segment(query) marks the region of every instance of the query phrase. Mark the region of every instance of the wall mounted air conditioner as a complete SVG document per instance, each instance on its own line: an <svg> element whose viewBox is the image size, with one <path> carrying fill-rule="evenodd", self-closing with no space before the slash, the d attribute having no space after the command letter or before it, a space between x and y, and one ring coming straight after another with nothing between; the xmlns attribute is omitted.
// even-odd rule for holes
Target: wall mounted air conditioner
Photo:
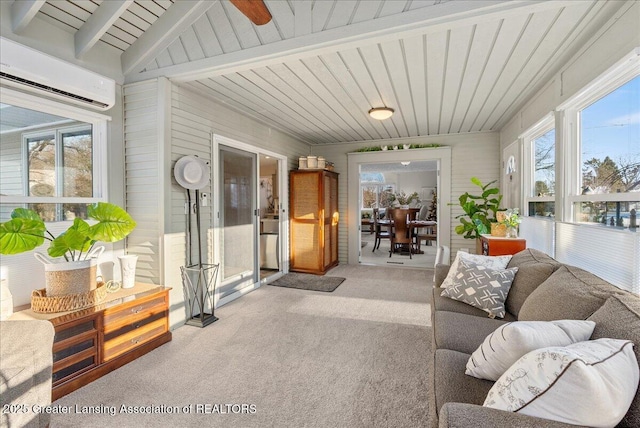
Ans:
<svg viewBox="0 0 640 428"><path fill-rule="evenodd" d="M0 37L0 83L61 99L66 101L101 110L111 109L115 102L115 81L108 78L17 43L5 38Z"/></svg>

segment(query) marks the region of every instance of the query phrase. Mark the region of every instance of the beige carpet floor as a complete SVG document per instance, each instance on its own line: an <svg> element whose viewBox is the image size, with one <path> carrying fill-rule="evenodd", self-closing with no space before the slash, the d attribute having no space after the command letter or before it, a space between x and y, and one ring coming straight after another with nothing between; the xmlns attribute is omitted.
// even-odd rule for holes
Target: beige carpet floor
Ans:
<svg viewBox="0 0 640 428"><path fill-rule="evenodd" d="M70 409L72 413L52 415L51 427L414 427L428 426L428 411L429 299L432 271L347 265L334 268L329 274L347 278L335 292L329 293L265 286L217 310L219 321L203 329L187 326L174 330L172 341L133 362L54 402L54 407ZM161 413L131 413L133 406L155 410Z"/></svg>

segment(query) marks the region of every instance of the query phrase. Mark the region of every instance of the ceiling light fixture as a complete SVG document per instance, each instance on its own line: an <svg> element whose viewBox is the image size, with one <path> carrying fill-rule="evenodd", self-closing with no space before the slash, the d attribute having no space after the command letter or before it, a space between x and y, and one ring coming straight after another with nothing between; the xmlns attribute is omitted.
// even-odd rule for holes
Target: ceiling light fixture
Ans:
<svg viewBox="0 0 640 428"><path fill-rule="evenodd" d="M407 166L412 162L408 161L402 161L401 164L403 166Z"/></svg>
<svg viewBox="0 0 640 428"><path fill-rule="evenodd" d="M380 107L378 108L373 108L368 111L368 114L373 118L379 120L384 120L392 116L394 112L394 109L387 107Z"/></svg>

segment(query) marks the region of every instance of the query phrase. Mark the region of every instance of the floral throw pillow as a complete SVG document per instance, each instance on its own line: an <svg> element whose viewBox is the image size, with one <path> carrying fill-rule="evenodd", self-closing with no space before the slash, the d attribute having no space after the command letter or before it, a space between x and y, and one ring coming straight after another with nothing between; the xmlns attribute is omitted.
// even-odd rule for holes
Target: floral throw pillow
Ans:
<svg viewBox="0 0 640 428"><path fill-rule="evenodd" d="M635 396L640 378L638 364L631 341L603 338L571 344L565 347L550 347L538 349L523 356L506 371L493 386L485 399L484 406L581 426L606 427L615 427L625 416Z"/></svg>
<svg viewBox="0 0 640 428"><path fill-rule="evenodd" d="M487 312L490 318L503 318L506 312L504 304L518 268L502 269L494 269L460 258L452 285L442 291L442 296L463 302Z"/></svg>

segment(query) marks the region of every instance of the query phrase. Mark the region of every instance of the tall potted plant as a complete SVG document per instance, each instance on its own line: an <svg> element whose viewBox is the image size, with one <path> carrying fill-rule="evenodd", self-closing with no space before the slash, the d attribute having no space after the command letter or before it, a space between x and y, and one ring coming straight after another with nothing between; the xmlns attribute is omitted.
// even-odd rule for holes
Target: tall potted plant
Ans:
<svg viewBox="0 0 640 428"><path fill-rule="evenodd" d="M101 202L88 207L87 216L96 221L93 225L78 217L65 232L56 237L47 229L45 223L35 211L18 207L12 212L10 220L0 224L0 254L7 255L17 254L33 250L41 245L46 241L50 241L47 253L53 260L49 259L40 253L36 253L36 258L44 263L47 282L47 296L83 293L96 287L95 275L96 267L95 256L103 251L105 247L96 247L96 242L116 242L125 238L136 227L136 223L126 211L119 206L109 203Z"/></svg>
<svg viewBox="0 0 640 428"><path fill-rule="evenodd" d="M503 197L498 187L491 187L497 180L484 184L476 177L472 177L470 182L479 187L480 194L471 194L467 191L459 197L459 204L464 213L454 217L460 220L460 224L455 227L456 234L463 235L465 239L476 239L476 249L478 253L480 246L479 241L480 235L489 233L491 229L491 223L496 221L497 212L502 210L500 206Z"/></svg>

